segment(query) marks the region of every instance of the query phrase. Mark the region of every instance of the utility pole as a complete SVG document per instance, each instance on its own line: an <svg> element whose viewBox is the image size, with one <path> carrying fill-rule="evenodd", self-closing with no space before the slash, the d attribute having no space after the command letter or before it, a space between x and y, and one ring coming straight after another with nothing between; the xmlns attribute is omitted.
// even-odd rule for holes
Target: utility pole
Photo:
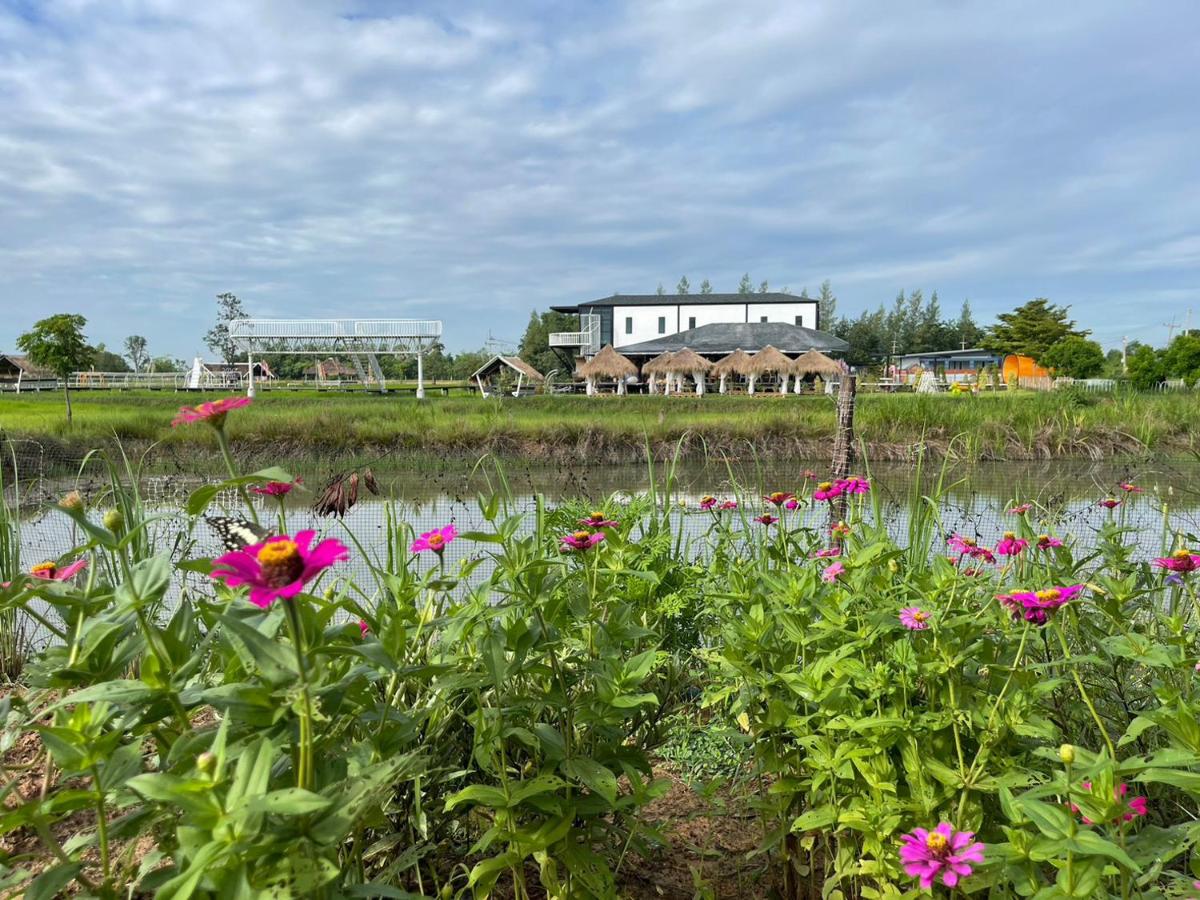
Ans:
<svg viewBox="0 0 1200 900"><path fill-rule="evenodd" d="M1127 350L1128 340L1127 336L1123 336L1122 341L1122 370L1124 374L1127 374Z"/></svg>
<svg viewBox="0 0 1200 900"><path fill-rule="evenodd" d="M1173 320L1168 323L1162 323L1162 325L1168 329L1168 344L1170 344L1173 338L1173 332L1178 327L1178 323Z"/></svg>

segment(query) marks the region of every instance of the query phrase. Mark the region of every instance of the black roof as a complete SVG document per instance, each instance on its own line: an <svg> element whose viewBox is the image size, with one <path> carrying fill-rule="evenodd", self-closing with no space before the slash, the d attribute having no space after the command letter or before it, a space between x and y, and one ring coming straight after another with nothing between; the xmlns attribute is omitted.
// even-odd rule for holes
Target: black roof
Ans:
<svg viewBox="0 0 1200 900"><path fill-rule="evenodd" d="M751 354L769 345L786 354L796 354L815 349L821 351L844 352L850 348L847 342L829 333L791 324L766 322L768 323L714 323L636 344L619 347L619 352L627 356L652 356L667 351L675 352L686 347L702 355L725 355L739 348Z"/></svg>
<svg viewBox="0 0 1200 900"><path fill-rule="evenodd" d="M584 307L641 306L685 304L694 305L756 303L796 302L800 301L816 303L817 299L778 292L748 294L732 293L689 294L685 295L675 294L626 295L620 294L572 305L559 305L549 307L554 311L571 313L577 312Z"/></svg>

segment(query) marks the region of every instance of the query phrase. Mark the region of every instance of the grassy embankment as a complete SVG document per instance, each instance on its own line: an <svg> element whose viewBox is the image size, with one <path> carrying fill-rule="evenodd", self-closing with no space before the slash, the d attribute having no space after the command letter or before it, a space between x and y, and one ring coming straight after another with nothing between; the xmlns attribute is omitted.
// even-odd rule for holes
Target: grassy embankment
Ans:
<svg viewBox="0 0 1200 900"><path fill-rule="evenodd" d="M828 397L559 397L501 401L472 398L432 398L422 402L393 396L266 393L231 420L231 432L246 456L272 461L318 455L327 460L383 453L475 457L485 452L531 460L629 461L643 458L647 442L662 454L682 438L688 453L825 458L834 429L834 405ZM855 428L872 460L904 459L918 443L935 453L975 459L1101 458L1129 453L1190 454L1198 445L1195 418L1196 398L1190 394L1094 396L1079 406L1064 396L1021 392L972 398L943 395L859 395ZM192 394L78 394L73 424L65 423L60 395L0 396L0 436L35 439L68 455L120 440L127 448L140 449L159 441L163 452L187 453L194 460L206 445L169 424L176 407L210 398Z"/></svg>

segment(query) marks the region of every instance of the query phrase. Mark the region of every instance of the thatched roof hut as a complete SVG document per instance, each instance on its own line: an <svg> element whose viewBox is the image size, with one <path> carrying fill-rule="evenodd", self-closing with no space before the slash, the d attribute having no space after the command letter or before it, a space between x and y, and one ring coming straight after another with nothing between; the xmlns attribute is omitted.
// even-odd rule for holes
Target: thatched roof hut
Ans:
<svg viewBox="0 0 1200 900"><path fill-rule="evenodd" d="M792 364L791 370L794 375L801 378L811 375L816 375L823 378L836 377L842 374L842 370L837 361L816 350L810 350L798 357Z"/></svg>
<svg viewBox="0 0 1200 900"><path fill-rule="evenodd" d="M713 368L713 363L688 348L684 348L675 354L664 366L664 371L689 375L698 372L707 372Z"/></svg>
<svg viewBox="0 0 1200 900"><path fill-rule="evenodd" d="M748 368L749 372L756 375L762 375L772 373L791 373L792 361L784 354L772 346L768 345L750 357Z"/></svg>
<svg viewBox="0 0 1200 900"><path fill-rule="evenodd" d="M751 355L738 348L714 364L712 374L720 376L737 375L744 376L749 374L750 368Z"/></svg>
<svg viewBox="0 0 1200 900"><path fill-rule="evenodd" d="M651 375L664 374L666 371L666 366L675 355L672 351L664 351L647 362L643 365L642 369L643 375Z"/></svg>
<svg viewBox="0 0 1200 900"><path fill-rule="evenodd" d="M578 367L577 374L585 379L588 394L594 394L596 381L600 379L617 380L617 393L621 394L625 393L625 380L636 376L637 368L633 362L619 353L610 345L606 345L595 356Z"/></svg>

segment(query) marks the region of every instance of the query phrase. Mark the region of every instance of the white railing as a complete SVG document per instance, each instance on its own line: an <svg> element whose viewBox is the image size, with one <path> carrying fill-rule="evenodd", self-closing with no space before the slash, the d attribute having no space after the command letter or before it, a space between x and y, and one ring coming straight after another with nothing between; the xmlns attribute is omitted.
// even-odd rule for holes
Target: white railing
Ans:
<svg viewBox="0 0 1200 900"><path fill-rule="evenodd" d="M558 332L549 334L549 347L579 347L583 355L593 355L600 351L600 316L596 314L581 314L579 317L581 330L576 332Z"/></svg>
<svg viewBox="0 0 1200 900"><path fill-rule="evenodd" d="M237 319L230 323L230 338L241 343L266 342L277 340L311 340L315 342L352 338L374 341L388 341L418 339L436 339L442 335L442 322L437 320L371 319Z"/></svg>
<svg viewBox="0 0 1200 900"><path fill-rule="evenodd" d="M87 388L175 388L181 386L188 373L169 372L161 373L116 372L79 371L71 374L68 379L68 387L80 389Z"/></svg>

